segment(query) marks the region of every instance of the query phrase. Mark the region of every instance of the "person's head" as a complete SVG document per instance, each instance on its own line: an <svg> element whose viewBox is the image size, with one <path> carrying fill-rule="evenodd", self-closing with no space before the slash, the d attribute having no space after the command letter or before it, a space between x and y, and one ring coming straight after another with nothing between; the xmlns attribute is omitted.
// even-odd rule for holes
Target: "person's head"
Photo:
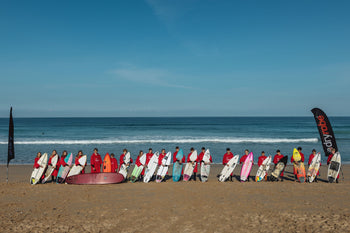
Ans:
<svg viewBox="0 0 350 233"><path fill-rule="evenodd" d="M82 156L83 154L82 150L79 150L78 152L78 156Z"/></svg>
<svg viewBox="0 0 350 233"><path fill-rule="evenodd" d="M316 154L316 150L314 148L312 151L312 154L316 155L314 154Z"/></svg>
<svg viewBox="0 0 350 233"><path fill-rule="evenodd" d="M142 156L143 155L143 151L141 149L139 152L139 156Z"/></svg>
<svg viewBox="0 0 350 233"><path fill-rule="evenodd" d="M97 148L93 148L95 149L93 150L96 155L98 153L98 149Z"/></svg>
<svg viewBox="0 0 350 233"><path fill-rule="evenodd" d="M302 147L298 147L297 149L300 153L302 151Z"/></svg>
<svg viewBox="0 0 350 233"><path fill-rule="evenodd" d="M245 155L248 155L249 151L247 148L245 151Z"/></svg>
<svg viewBox="0 0 350 233"><path fill-rule="evenodd" d="M56 149L55 151L54 149L52 152L52 155L56 155L57 153Z"/></svg>
<svg viewBox="0 0 350 233"><path fill-rule="evenodd" d="M111 158L113 158L115 157L114 153L111 153L110 157L111 155Z"/></svg>
<svg viewBox="0 0 350 233"><path fill-rule="evenodd" d="M66 150L65 149L62 153L62 156L67 156L67 154L68 154Z"/></svg>
<svg viewBox="0 0 350 233"><path fill-rule="evenodd" d="M265 156L265 152L263 150L261 153L262 156Z"/></svg>
<svg viewBox="0 0 350 233"><path fill-rule="evenodd" d="M192 146L190 149L191 152L194 152L194 148Z"/></svg>
<svg viewBox="0 0 350 233"><path fill-rule="evenodd" d="M152 148L149 148L149 153L152 153L153 149L152 151Z"/></svg>
<svg viewBox="0 0 350 233"><path fill-rule="evenodd" d="M333 155L337 152L336 151L335 148L331 148L331 151Z"/></svg>
<svg viewBox="0 0 350 233"><path fill-rule="evenodd" d="M127 153L127 149L123 149L123 153L126 154Z"/></svg>
<svg viewBox="0 0 350 233"><path fill-rule="evenodd" d="M280 154L280 150L278 150L280 149L276 150L276 152L279 156Z"/></svg>
<svg viewBox="0 0 350 233"><path fill-rule="evenodd" d="M230 148L226 148L226 152L229 153L230 152Z"/></svg>
<svg viewBox="0 0 350 233"><path fill-rule="evenodd" d="M163 154L165 154L166 150L165 152L165 149L162 149L161 152Z"/></svg>
<svg viewBox="0 0 350 233"><path fill-rule="evenodd" d="M178 153L179 150L179 147L177 145L175 149Z"/></svg>
<svg viewBox="0 0 350 233"><path fill-rule="evenodd" d="M38 158L40 158L42 154L40 153L42 152L38 152L37 155Z"/></svg>
<svg viewBox="0 0 350 233"><path fill-rule="evenodd" d="M205 152L205 147L203 147L201 148L202 152Z"/></svg>

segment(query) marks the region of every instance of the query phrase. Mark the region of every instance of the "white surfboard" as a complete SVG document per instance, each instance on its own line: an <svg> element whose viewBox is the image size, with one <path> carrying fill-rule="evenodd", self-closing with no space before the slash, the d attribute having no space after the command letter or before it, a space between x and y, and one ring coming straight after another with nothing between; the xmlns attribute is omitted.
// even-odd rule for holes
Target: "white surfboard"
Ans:
<svg viewBox="0 0 350 233"><path fill-rule="evenodd" d="M140 158L140 163L144 166L146 162L146 159L147 157L145 152Z"/></svg>
<svg viewBox="0 0 350 233"><path fill-rule="evenodd" d="M121 166L119 170L119 173L123 175L126 180L127 176L129 166L125 165L130 163L130 157L131 159L130 152L127 152L125 156L124 157L124 162Z"/></svg>
<svg viewBox="0 0 350 233"><path fill-rule="evenodd" d="M69 172L68 176L66 177L70 177L71 176L80 174L83 169L83 166L85 166L87 160L87 156L85 155L83 155L78 161L80 165L77 166L75 163Z"/></svg>
<svg viewBox="0 0 350 233"><path fill-rule="evenodd" d="M32 173L31 176L30 183L33 185L37 184L40 180L42 175L46 168L47 167L48 155L47 153L44 153L37 162L40 166L39 168L35 168Z"/></svg>
<svg viewBox="0 0 350 233"><path fill-rule="evenodd" d="M170 152L168 152L164 157L162 161L162 165L160 166L159 167L157 172L156 181L158 183L160 183L164 178L167 173L169 166L171 162L172 153Z"/></svg>
<svg viewBox="0 0 350 233"><path fill-rule="evenodd" d="M196 161L198 157L197 151L195 150L190 156L190 161L192 162L188 162L185 167L184 171L183 178L184 181L188 181L192 175L196 164Z"/></svg>
<svg viewBox="0 0 350 233"><path fill-rule="evenodd" d="M328 170L328 179L329 183L333 183L336 179L339 173L341 166L341 157L339 152L336 152L333 156L330 162Z"/></svg>
<svg viewBox="0 0 350 233"><path fill-rule="evenodd" d="M259 167L256 174L255 181L258 182L262 181L265 177L266 176L268 171L269 171L272 158L272 156L268 156L262 163Z"/></svg>
<svg viewBox="0 0 350 233"><path fill-rule="evenodd" d="M152 176L153 176L158 164L158 160L159 152L155 152L151 158L147 166L147 169L145 170L144 183L147 183L151 180Z"/></svg>
<svg viewBox="0 0 350 233"><path fill-rule="evenodd" d="M51 165L48 165L48 166L45 173L45 177L42 181L43 184L47 182L47 181L51 176L53 172L54 171L58 161L58 155L56 154L51 160Z"/></svg>
<svg viewBox="0 0 350 233"><path fill-rule="evenodd" d="M238 163L239 157L239 155L235 155L234 157L230 159L226 165L225 165L220 174L219 179L220 182L224 182L230 175L233 171Z"/></svg>
<svg viewBox="0 0 350 233"><path fill-rule="evenodd" d="M207 182L209 176L210 170L210 164L206 165L205 166L204 162L206 163L210 162L210 153L209 149L207 149L203 157L203 162L201 162L201 181L203 182Z"/></svg>
<svg viewBox="0 0 350 233"><path fill-rule="evenodd" d="M316 177L320 167L321 161L321 153L317 153L312 160L308 169L308 174L307 172L308 180L310 183L313 182Z"/></svg>

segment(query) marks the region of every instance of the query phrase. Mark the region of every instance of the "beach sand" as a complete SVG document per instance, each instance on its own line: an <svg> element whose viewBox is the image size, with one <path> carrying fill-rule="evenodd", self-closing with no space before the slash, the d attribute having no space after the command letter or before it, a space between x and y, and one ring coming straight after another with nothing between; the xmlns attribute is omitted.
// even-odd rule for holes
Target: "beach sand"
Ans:
<svg viewBox="0 0 350 233"><path fill-rule="evenodd" d="M9 184L6 183L6 166L1 165L0 170L0 232L7 232L185 232L350 232L350 165L343 166L345 180L340 179L340 184L330 184L326 183L327 166L321 166L321 177L318 183L306 183L302 184L295 182L291 173L292 167L288 166L285 173L285 182L250 182L242 183L238 181L221 183L217 181L216 175L220 173L223 165L212 165L209 182L203 184L199 181L182 182L174 183L171 179L164 183L126 183L110 185L73 185L48 183L33 186L29 184L32 166L28 165L10 165L9 172ZM239 174L241 167L237 167L233 174ZM257 167L255 165L251 174L256 174ZM86 171L91 170L88 166Z"/></svg>

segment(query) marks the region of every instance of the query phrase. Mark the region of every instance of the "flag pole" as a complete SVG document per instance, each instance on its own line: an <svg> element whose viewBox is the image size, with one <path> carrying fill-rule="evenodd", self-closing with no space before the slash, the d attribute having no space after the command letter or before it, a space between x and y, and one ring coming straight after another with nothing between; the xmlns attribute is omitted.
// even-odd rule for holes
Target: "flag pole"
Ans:
<svg viewBox="0 0 350 233"><path fill-rule="evenodd" d="M7 176L6 181L8 185L8 178L9 168L9 164L7 164Z"/></svg>

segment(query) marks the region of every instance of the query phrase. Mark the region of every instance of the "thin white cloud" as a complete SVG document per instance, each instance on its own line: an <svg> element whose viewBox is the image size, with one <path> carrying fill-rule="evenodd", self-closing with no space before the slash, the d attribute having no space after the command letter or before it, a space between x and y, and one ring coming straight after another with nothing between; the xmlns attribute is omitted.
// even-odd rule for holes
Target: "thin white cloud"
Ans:
<svg viewBox="0 0 350 233"><path fill-rule="evenodd" d="M195 8L196 4L195 5L196 0L175 0L177 1L169 0L146 0L146 1L152 9L153 10L155 15L162 21L169 26L169 24L173 23L179 18L183 16Z"/></svg>
<svg viewBox="0 0 350 233"><path fill-rule="evenodd" d="M112 74L116 75L116 78L127 80L133 82L140 83L144 83L156 86L170 87L175 88L190 89L194 89L191 87L174 83L172 80L177 80L176 75L172 74L167 71L162 69L150 68L138 68L129 64L129 65L121 67L111 71Z"/></svg>
<svg viewBox="0 0 350 233"><path fill-rule="evenodd" d="M198 36L194 36L183 31L179 23L198 9L198 5L201 2L197 0L175 0L177 1L169 0L146 0L146 1L153 11L154 15L158 18L160 22L164 24L169 33L172 37L177 39L182 46L192 54L199 57L211 57L220 55L221 51L219 46L214 42L208 42L204 39L206 36L202 34Z"/></svg>

